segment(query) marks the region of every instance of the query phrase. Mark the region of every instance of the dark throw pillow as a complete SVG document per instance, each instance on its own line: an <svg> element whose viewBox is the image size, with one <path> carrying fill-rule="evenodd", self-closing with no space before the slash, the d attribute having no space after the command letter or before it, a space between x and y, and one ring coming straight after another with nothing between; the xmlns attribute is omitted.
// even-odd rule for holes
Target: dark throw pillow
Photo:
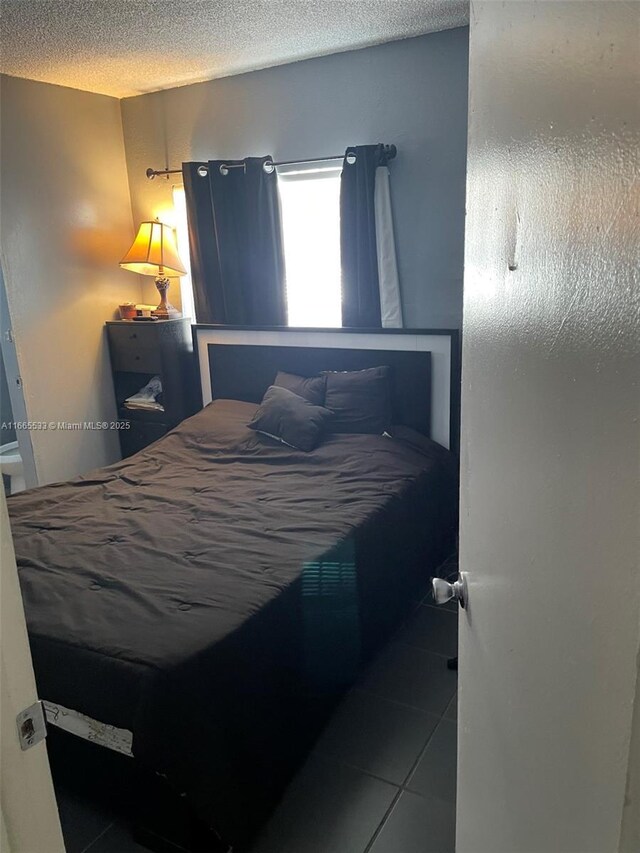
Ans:
<svg viewBox="0 0 640 853"><path fill-rule="evenodd" d="M326 379L325 375L305 377L281 371L278 372L274 382L274 386L285 388L302 397L317 406L324 406L325 399Z"/></svg>
<svg viewBox="0 0 640 853"><path fill-rule="evenodd" d="M327 385L325 396L325 406L335 414L329 426L330 431L336 433L354 433L381 434L390 427L392 419L391 369L388 365L356 371L342 372L326 372Z"/></svg>
<svg viewBox="0 0 640 853"><path fill-rule="evenodd" d="M248 427L256 431L267 435L295 448L308 452L316 447L328 422L334 416L328 409L314 405L302 397L285 388L274 386L270 386L265 394L261 404Z"/></svg>

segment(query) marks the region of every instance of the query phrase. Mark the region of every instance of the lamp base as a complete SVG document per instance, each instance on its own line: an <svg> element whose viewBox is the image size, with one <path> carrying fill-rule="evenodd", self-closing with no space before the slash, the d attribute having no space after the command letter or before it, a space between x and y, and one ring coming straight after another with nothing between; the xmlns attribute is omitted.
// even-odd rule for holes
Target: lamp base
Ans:
<svg viewBox="0 0 640 853"><path fill-rule="evenodd" d="M170 285L169 278L157 276L155 280L156 286L160 294L160 303L150 314L161 320L180 318L183 315L168 302L167 297L167 291Z"/></svg>
<svg viewBox="0 0 640 853"><path fill-rule="evenodd" d="M157 308L151 311L151 316L155 317L160 320L181 318L182 314L175 307L168 303L164 306L159 305Z"/></svg>

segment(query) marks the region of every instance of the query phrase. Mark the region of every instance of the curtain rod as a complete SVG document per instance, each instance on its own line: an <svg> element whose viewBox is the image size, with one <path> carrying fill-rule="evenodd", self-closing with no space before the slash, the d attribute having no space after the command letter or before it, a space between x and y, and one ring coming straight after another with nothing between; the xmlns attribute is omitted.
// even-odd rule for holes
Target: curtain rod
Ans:
<svg viewBox="0 0 640 853"><path fill-rule="evenodd" d="M328 157L307 158L300 160L296 160L275 162L270 160L266 160L263 165L264 170L270 174L276 167L302 164L344 159L344 154ZM159 176L167 176L167 180L170 174L181 174L183 169L172 169L156 170L152 168L147 168L146 175L148 179L152 180ZM397 153L396 145L392 144L383 146L387 161L388 160L394 159ZM229 169L234 168L244 168L244 163L232 164L228 164L222 163L220 167L221 174L227 174ZM208 167L202 164L198 169L198 174L202 177L206 177L208 173ZM355 154L350 154L347 159L351 163L355 162Z"/></svg>

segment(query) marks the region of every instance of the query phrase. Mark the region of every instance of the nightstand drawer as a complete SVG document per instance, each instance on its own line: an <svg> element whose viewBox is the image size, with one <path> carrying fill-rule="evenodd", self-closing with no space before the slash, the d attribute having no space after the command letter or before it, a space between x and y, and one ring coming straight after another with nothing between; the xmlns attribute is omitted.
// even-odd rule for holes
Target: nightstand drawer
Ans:
<svg viewBox="0 0 640 853"><path fill-rule="evenodd" d="M154 329L138 329L132 326L118 326L114 325L108 327L113 371L145 373L159 373L161 369L161 357Z"/></svg>

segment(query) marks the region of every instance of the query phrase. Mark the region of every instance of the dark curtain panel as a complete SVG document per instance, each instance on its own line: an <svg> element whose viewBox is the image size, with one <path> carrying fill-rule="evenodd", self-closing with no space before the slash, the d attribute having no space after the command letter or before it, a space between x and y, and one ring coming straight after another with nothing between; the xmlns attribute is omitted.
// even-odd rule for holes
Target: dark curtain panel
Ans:
<svg viewBox="0 0 640 853"><path fill-rule="evenodd" d="M342 283L342 326L347 327L382 327L381 319L374 202L376 168L387 163L383 144L350 147L346 150L341 178L340 208ZM355 163L349 163L349 155L355 155Z"/></svg>
<svg viewBox="0 0 640 853"><path fill-rule="evenodd" d="M244 325L286 325L286 313L281 220L276 171L267 174L262 165L269 157L199 163L183 163L183 172L188 216L191 263L197 321ZM208 166L208 175L202 178L198 173L198 167ZM221 167L237 166L222 174Z"/></svg>

